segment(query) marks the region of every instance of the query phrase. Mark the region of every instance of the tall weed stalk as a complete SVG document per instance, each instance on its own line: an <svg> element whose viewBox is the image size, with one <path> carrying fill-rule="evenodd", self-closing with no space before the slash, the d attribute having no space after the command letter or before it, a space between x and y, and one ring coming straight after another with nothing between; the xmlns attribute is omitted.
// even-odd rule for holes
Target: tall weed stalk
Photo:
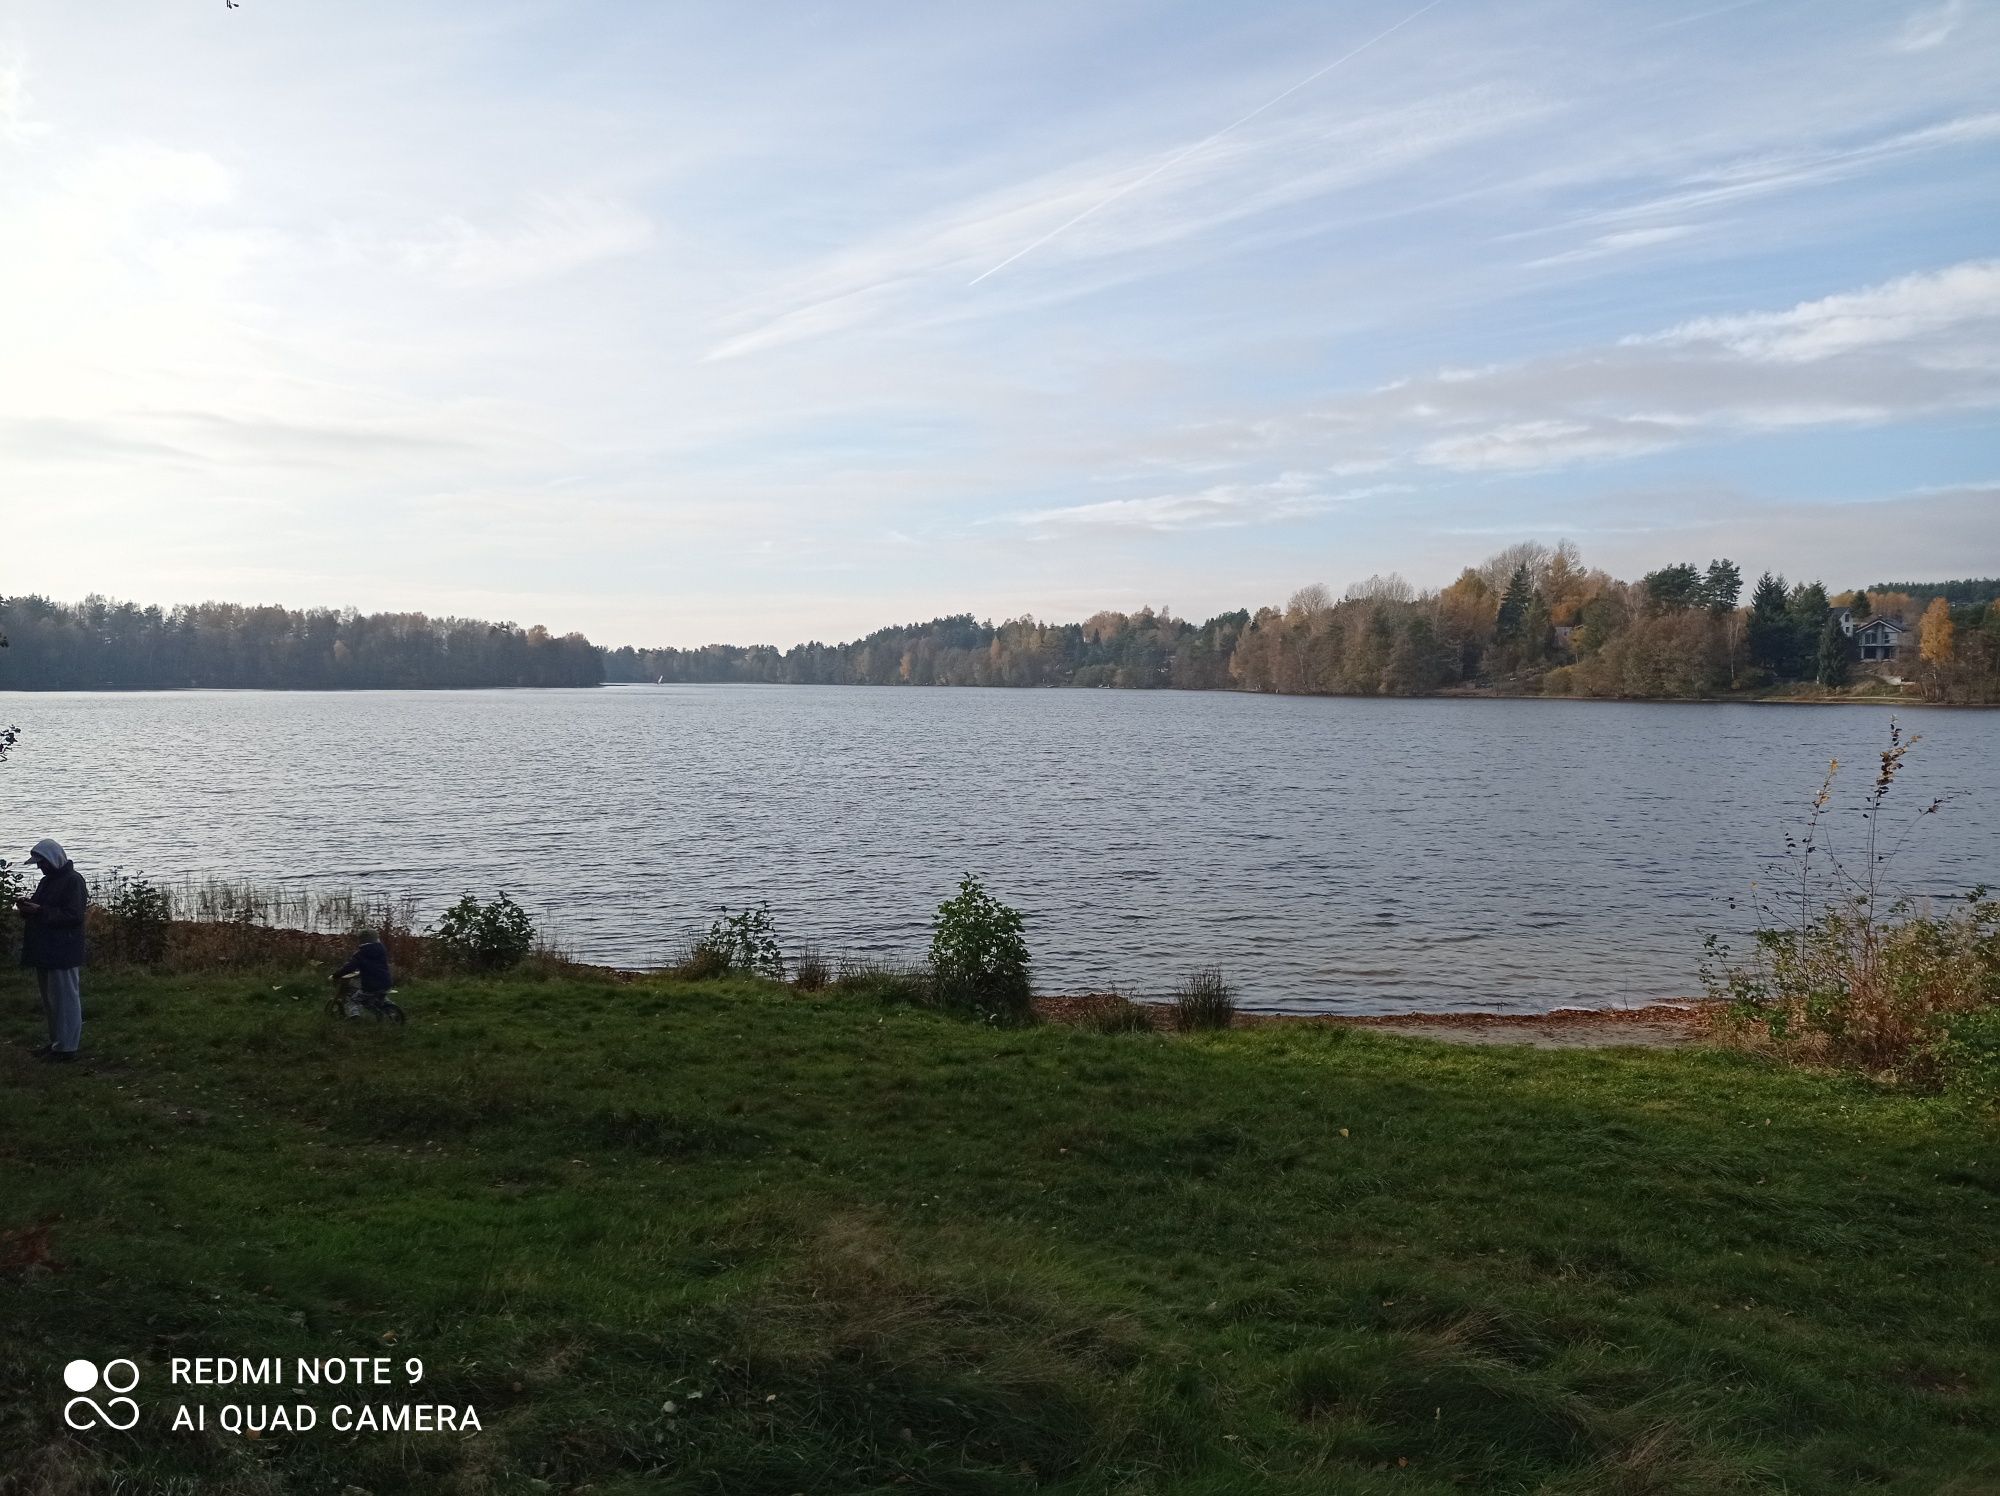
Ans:
<svg viewBox="0 0 2000 1496"><path fill-rule="evenodd" d="M1943 809L1949 797L1937 797L1903 818L1895 815L1895 791L1907 755L1920 739L1904 734L1894 719L1873 780L1856 809L1861 829L1851 848L1840 846L1836 794L1841 765L1833 760L1797 834L1788 834L1769 899L1758 889L1753 946L1742 960L1717 936L1708 937L1702 977L1711 997L1721 1000L1724 1032L1771 1046L1787 1057L1819 1061L1906 1083L1931 1086L1952 1078L1954 1056L2000 1015L2000 906L1983 886L1961 896L1919 897L1896 889L1893 866L1914 828Z"/></svg>

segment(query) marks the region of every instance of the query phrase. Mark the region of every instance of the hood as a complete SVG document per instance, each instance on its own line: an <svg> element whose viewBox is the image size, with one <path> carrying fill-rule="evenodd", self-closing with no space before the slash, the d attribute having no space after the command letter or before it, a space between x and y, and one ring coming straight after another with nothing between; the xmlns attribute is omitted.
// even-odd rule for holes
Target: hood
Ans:
<svg viewBox="0 0 2000 1496"><path fill-rule="evenodd" d="M52 871L60 871L68 865L70 860L61 845L52 838L44 838L34 845L31 855L40 858L46 862Z"/></svg>

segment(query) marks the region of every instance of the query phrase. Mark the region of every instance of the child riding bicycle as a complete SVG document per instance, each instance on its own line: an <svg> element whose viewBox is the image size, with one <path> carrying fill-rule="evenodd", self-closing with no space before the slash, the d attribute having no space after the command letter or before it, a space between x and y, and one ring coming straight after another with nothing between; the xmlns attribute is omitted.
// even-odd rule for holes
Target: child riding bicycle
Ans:
<svg viewBox="0 0 2000 1496"><path fill-rule="evenodd" d="M394 989L393 976L386 948L375 931L363 931L357 948L346 964L332 975L337 988L336 1001L343 1005L344 1017L357 1018L367 1013L400 1021L404 1016L402 1010L390 999Z"/></svg>

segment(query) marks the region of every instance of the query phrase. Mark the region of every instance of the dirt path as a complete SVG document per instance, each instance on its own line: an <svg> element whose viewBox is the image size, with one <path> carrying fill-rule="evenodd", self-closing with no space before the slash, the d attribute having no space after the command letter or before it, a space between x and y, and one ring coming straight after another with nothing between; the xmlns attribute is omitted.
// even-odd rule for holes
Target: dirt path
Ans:
<svg viewBox="0 0 2000 1496"><path fill-rule="evenodd" d="M1684 1047L1707 1042L1706 1016L1695 1006L1658 1005L1639 1009L1609 1010L1569 1010L1543 1015L1442 1014L1436 1015L1341 1018L1326 1020L1376 1030L1466 1044L1513 1044L1539 1048Z"/></svg>
<svg viewBox="0 0 2000 1496"><path fill-rule="evenodd" d="M1593 1010L1570 1009L1544 1014L1433 1013L1377 1015L1317 1014L1238 1014L1235 1027L1301 1023L1335 1024L1457 1043L1489 1045L1520 1045L1538 1048L1686 1047L1708 1042L1707 1005L1697 1003L1665 1003L1633 1008ZM1036 1010L1049 1021L1074 1022L1110 999L1093 996L1038 998ZM1164 1007L1151 1011L1157 1027L1169 1024Z"/></svg>

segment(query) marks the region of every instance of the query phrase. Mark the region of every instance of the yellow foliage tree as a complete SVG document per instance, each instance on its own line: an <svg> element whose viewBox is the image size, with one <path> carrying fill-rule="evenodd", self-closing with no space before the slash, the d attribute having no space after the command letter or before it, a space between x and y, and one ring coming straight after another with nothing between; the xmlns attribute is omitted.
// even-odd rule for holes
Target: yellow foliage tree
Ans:
<svg viewBox="0 0 2000 1496"><path fill-rule="evenodd" d="M1955 627L1951 618L1949 605L1943 596L1932 600L1920 623L1920 656L1925 663L1940 671L1951 665L1955 646Z"/></svg>

